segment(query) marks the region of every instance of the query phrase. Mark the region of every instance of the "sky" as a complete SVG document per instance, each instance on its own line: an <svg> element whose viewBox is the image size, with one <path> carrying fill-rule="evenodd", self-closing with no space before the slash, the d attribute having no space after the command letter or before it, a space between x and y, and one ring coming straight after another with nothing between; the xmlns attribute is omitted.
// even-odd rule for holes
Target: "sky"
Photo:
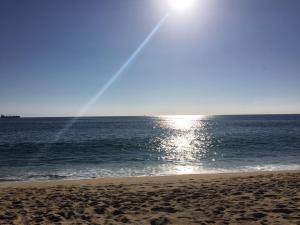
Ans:
<svg viewBox="0 0 300 225"><path fill-rule="evenodd" d="M281 113L300 113L300 0L197 0L193 6L185 11L173 11L167 0L47 0L0 0L0 114L18 114L22 116L76 116L115 74L166 14L170 15L149 42L121 74L84 114L94 116L193 114L201 115L216 114L258 114Z"/></svg>

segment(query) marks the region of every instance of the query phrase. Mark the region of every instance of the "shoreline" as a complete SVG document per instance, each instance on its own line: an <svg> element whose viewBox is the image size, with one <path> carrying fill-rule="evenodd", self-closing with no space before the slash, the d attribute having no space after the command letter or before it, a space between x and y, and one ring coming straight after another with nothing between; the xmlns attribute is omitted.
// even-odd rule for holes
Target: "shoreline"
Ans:
<svg viewBox="0 0 300 225"><path fill-rule="evenodd" d="M3 185L6 186L23 184L28 185L38 185L42 183L45 183L51 186L57 183L63 185L69 183L75 184L80 182L84 182L92 184L93 183L120 182L124 182L136 180L136 181L140 180L141 181L147 179L153 180L162 178L171 179L181 178L196 177L204 179L215 178L219 178L223 176L228 178L231 177L253 175L273 174L288 173L300 173L300 169L296 169L294 170L281 170L267 171L269 170L261 171L251 171L231 172L227 172L205 173L180 174L172 175L163 175L145 176L111 177L88 178L76 179L63 179L41 180L35 180L13 181L0 181L0 189Z"/></svg>
<svg viewBox="0 0 300 225"><path fill-rule="evenodd" d="M15 183L9 182L0 183L0 224L105 224L109 225L120 224L147 224L151 225L184 224L196 225L223 224L300 224L300 170L292 171L262 171L256 172L183 175L152 177L106 178L99 179L26 182L19 182Z"/></svg>
<svg viewBox="0 0 300 225"><path fill-rule="evenodd" d="M0 188L7 188L12 187L16 188L45 187L49 187L59 185L80 185L85 184L89 185L106 184L131 183L156 182L162 182L163 179L175 181L179 179L183 180L194 179L206 180L215 179L227 179L237 177L243 177L252 176L273 174L292 173L300 173L300 170L278 170L274 171L261 171L239 172L228 172L192 174L165 175L157 176L142 176L120 177L102 177L98 178L68 179L41 180L23 181L0 181Z"/></svg>

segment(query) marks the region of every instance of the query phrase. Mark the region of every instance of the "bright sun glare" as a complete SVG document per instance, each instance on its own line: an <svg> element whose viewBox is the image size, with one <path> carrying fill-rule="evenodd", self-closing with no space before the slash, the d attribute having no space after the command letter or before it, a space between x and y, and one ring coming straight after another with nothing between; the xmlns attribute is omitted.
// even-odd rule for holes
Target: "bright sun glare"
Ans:
<svg viewBox="0 0 300 225"><path fill-rule="evenodd" d="M183 11L191 7L192 7L196 0L169 0L170 6L175 10L179 11Z"/></svg>

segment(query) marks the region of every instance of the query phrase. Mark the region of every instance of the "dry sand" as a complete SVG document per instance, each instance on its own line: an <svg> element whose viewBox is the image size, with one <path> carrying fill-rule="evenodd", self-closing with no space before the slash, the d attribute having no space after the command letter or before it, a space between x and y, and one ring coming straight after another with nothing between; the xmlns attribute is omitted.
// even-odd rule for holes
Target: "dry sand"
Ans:
<svg viewBox="0 0 300 225"><path fill-rule="evenodd" d="M155 177L86 180L76 181L35 182L29 183L0 183L0 224L127 224L178 224L182 225L195 224L300 224L300 171L282 172L247 173L204 175L191 175L164 177Z"/></svg>

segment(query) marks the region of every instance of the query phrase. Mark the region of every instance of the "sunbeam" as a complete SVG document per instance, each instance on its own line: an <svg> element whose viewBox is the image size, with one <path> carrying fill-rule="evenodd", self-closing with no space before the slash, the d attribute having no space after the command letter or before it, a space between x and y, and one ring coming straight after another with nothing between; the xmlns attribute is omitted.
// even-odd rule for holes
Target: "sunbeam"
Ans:
<svg viewBox="0 0 300 225"><path fill-rule="evenodd" d="M56 135L52 143L54 143L58 141L62 135L70 129L75 122L89 110L104 93L117 79L126 69L134 60L145 47L165 22L169 16L168 12L158 23L145 39L131 55L119 69L105 84L90 100L72 120Z"/></svg>

